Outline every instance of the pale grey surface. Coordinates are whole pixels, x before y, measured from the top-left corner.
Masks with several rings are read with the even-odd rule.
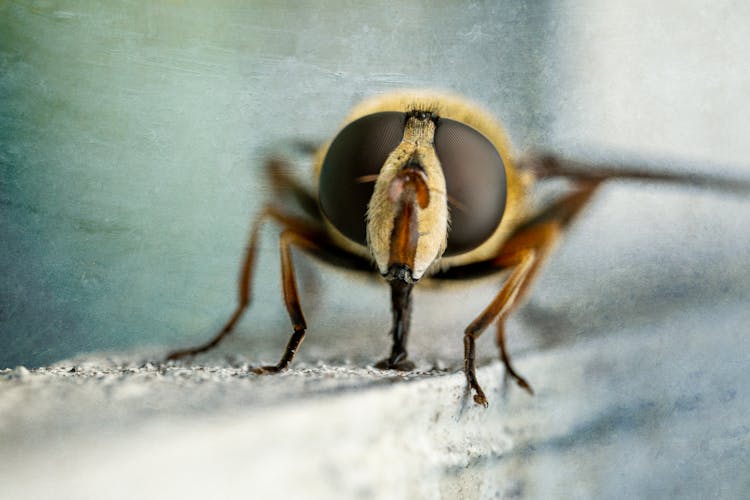
[[[750,460],[750,396],[745,378],[750,337],[746,334],[748,308],[725,305],[695,308],[648,320],[648,329],[621,327],[567,346],[559,346],[518,358],[518,368],[528,375],[538,393],[533,397],[514,387],[503,388],[499,363],[478,370],[491,404],[486,411],[466,397],[463,374],[423,367],[405,377],[345,364],[309,366],[302,364],[292,371],[275,377],[251,375],[242,359],[232,366],[219,362],[192,366],[151,364],[132,356],[118,359],[86,358],[31,372],[21,369],[0,371],[0,452],[6,458],[0,471],[4,498],[291,498],[697,498],[745,498],[750,484],[746,473]],[[716,323],[709,337],[693,326],[707,321]]]
[[[238,263],[251,216],[262,204],[268,189],[258,177],[265,154],[289,151],[290,139],[322,140],[334,132],[349,106],[365,95],[405,86],[441,87],[469,95],[503,119],[517,148],[544,146],[594,159],[641,157],[667,169],[703,171],[750,179],[750,73],[749,7],[743,2],[637,3],[572,2],[532,7],[517,4],[375,2],[342,8],[198,3],[119,3],[37,1],[0,4],[0,202],[0,367],[39,366],[83,352],[152,346],[154,354],[202,340],[219,327],[232,309]],[[366,474],[425,477],[418,493],[454,497],[458,487],[464,497],[704,497],[741,498],[748,489],[748,299],[750,295],[750,203],[745,196],[619,182],[605,187],[548,263],[527,307],[509,321],[510,342],[521,369],[538,391],[533,399],[514,389],[504,401],[496,385],[501,372],[495,364],[479,374],[492,393],[489,413],[470,408],[468,420],[451,418],[461,407],[461,331],[498,288],[492,279],[470,287],[418,288],[411,350],[421,367],[444,366],[449,374],[386,387],[365,366],[388,352],[387,288],[375,279],[369,283],[298,257],[300,288],[310,330],[295,372],[272,380],[235,373],[221,381],[225,353],[254,364],[276,360],[290,330],[278,288],[275,228],[264,232],[255,306],[234,337],[215,355],[195,360],[206,369],[182,375],[149,369],[123,374],[100,359],[93,364],[115,371],[98,380],[94,370],[66,378],[18,370],[0,382],[1,453],[12,458],[0,473],[17,497],[33,491],[77,498],[120,484],[146,496],[246,492],[251,479],[274,479],[265,467],[288,468],[296,453],[311,455],[313,475],[287,485],[328,493],[330,477],[341,478],[340,492],[384,493]],[[280,443],[279,453],[263,462],[251,453],[269,440]],[[479,341],[483,365],[496,355],[489,335]],[[301,405],[279,403],[275,393],[303,400]],[[352,411],[326,423],[331,407]],[[299,449],[305,436],[314,436],[316,448]],[[412,433],[425,441],[414,449],[407,443]],[[342,433],[351,437],[320,451]],[[205,482],[197,471],[209,461]],[[295,158],[304,176],[307,160]]]

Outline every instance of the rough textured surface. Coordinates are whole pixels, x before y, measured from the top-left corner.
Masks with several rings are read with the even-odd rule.
[[[537,394],[533,398],[516,388],[503,386],[501,366],[492,363],[478,371],[492,403],[488,411],[474,405],[465,393],[463,375],[450,369],[428,369],[406,376],[343,364],[302,367],[274,377],[248,375],[244,361],[190,366],[89,358],[33,370],[22,368],[0,372],[0,451],[6,459],[0,473],[4,498],[191,498],[252,496],[259,498],[452,498],[742,498],[750,486],[746,473],[750,457],[750,395],[745,379],[750,342],[747,307],[727,306],[687,310],[651,323],[648,333],[635,328],[624,328],[520,358],[517,367],[533,381]],[[708,314],[713,324],[710,332],[694,326],[706,322]]]

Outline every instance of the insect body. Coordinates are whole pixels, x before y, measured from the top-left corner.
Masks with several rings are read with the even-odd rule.
[[[619,177],[700,184],[733,189],[738,185],[708,178],[650,173],[640,169],[582,165],[551,156],[514,159],[501,126],[480,108],[456,96],[430,92],[402,92],[375,97],[355,107],[337,136],[317,152],[315,166],[317,193],[309,191],[280,170],[278,162],[269,163],[272,180],[280,196],[292,197],[306,210],[308,218],[294,217],[272,202],[256,218],[241,271],[238,306],[222,330],[204,345],[171,353],[169,360],[208,351],[229,334],[250,303],[250,290],[260,225],[270,218],[284,228],[280,235],[281,269],[284,298],[294,331],[279,363],[254,369],[258,373],[275,373],[288,367],[305,335],[306,324],[299,301],[290,251],[293,246],[337,265],[369,272],[377,271],[390,284],[392,309],[392,348],[389,356],[376,364],[377,368],[407,370],[414,368],[405,350],[410,325],[412,288],[422,279],[464,279],[507,270],[497,294],[464,331],[464,370],[476,403],[487,406],[487,400],[475,375],[475,341],[491,323],[496,323],[496,339],[507,373],[531,394],[531,386],[515,371],[505,345],[504,321],[520,304],[556,240],[604,180]],[[533,182],[549,177],[567,177],[575,188],[537,212],[531,212],[528,201]]]

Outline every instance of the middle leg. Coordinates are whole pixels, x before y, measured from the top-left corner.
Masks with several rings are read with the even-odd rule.
[[[282,356],[277,364],[263,366],[253,369],[254,373],[263,374],[276,373],[286,369],[293,360],[300,345],[304,339],[307,326],[299,299],[293,262],[291,256],[291,247],[295,246],[314,256],[326,261],[355,270],[362,270],[368,268],[370,263],[365,260],[336,248],[328,239],[321,234],[302,232],[293,227],[288,227],[280,235],[279,243],[281,266],[281,272],[283,295],[286,308],[293,327],[293,332]]]

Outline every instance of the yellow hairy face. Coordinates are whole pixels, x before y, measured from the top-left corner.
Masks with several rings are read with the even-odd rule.
[[[410,266],[414,280],[421,278],[432,264],[440,258],[446,247],[448,227],[448,210],[445,180],[433,143],[435,124],[430,120],[421,120],[411,117],[407,121],[402,142],[388,157],[378,176],[368,208],[367,221],[367,236],[368,246],[381,274],[386,274],[390,265],[393,264],[391,250],[394,243],[394,223],[404,207],[389,193],[389,189],[397,175],[408,165],[418,165],[423,173],[429,193],[429,201],[425,207],[416,207],[417,223],[416,251],[413,262],[403,262],[397,263]]]

